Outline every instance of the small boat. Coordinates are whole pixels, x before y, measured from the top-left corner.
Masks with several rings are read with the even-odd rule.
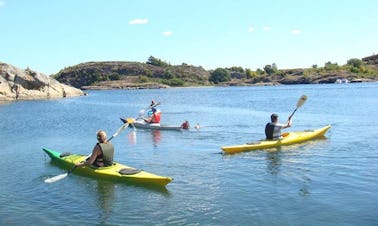
[[[61,153],[47,148],[43,148],[43,151],[48,154],[52,161],[62,168],[69,170],[76,174],[84,176],[107,180],[117,182],[124,182],[134,184],[152,185],[165,186],[174,179],[170,177],[161,176],[137,169],[124,165],[114,162],[112,166],[104,167],[91,167],[87,166],[74,168],[75,164],[85,160],[88,156],[65,153]]]
[[[308,130],[297,132],[291,132],[283,133],[281,139],[275,140],[264,140],[251,143],[241,144],[243,145],[227,146],[221,147],[224,153],[231,154],[240,152],[253,150],[273,148],[283,146],[295,144],[299,143],[318,138],[323,136],[331,126],[328,125],[322,128],[314,130]]]
[[[149,123],[144,121],[143,119],[139,118],[135,119],[131,118],[124,119],[126,118],[120,118],[120,120],[124,123],[129,123],[131,127],[146,129],[161,130],[174,130],[179,131],[185,128],[181,125],[182,126],[163,125],[159,123]]]

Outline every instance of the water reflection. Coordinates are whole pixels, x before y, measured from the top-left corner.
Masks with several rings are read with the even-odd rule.
[[[152,133],[153,142],[153,146],[156,147],[160,144],[162,136],[161,138],[161,131],[159,130],[152,130],[151,134]]]
[[[267,166],[268,172],[275,175],[279,173],[280,172],[280,168],[282,164],[281,157],[281,147],[277,147],[279,148],[274,148],[266,152],[266,156]]]
[[[132,131],[128,133],[127,137],[128,137],[129,144],[133,146],[137,144],[137,137],[136,130],[132,130]]]
[[[153,147],[157,147],[161,142],[162,138],[162,134],[160,130],[152,130],[150,131],[146,131],[151,135]],[[135,130],[133,130],[127,134],[128,141],[129,145],[134,146],[137,144],[137,131]],[[148,136],[150,136],[149,134]]]
[[[287,150],[287,148],[277,147],[279,148],[269,149],[266,153],[267,169],[270,174],[274,175],[278,175],[280,172],[282,167],[287,170],[287,169],[291,167],[286,166],[282,166],[282,159],[283,155],[285,156],[283,151]],[[303,175],[300,180],[298,184],[300,185],[299,191],[299,195],[304,196],[308,196],[311,194],[310,191],[310,185],[311,179],[305,175]],[[300,175],[305,172],[300,169],[302,168],[298,166],[294,168],[296,172],[292,175]],[[284,162],[288,163],[288,160]],[[280,175],[283,176],[285,175]]]
[[[111,217],[113,206],[115,198],[115,184],[112,182],[107,181],[97,180],[97,193],[98,201],[97,205],[101,208],[100,217],[100,224],[106,224],[107,220]]]

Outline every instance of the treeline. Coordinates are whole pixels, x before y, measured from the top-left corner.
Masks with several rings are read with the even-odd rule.
[[[210,73],[209,81],[214,84],[225,83],[229,82],[233,80],[248,80],[252,83],[265,82],[270,82],[277,79],[273,78],[282,78],[286,76],[305,76],[305,77],[322,75],[326,76],[333,72],[333,73],[344,72],[345,76],[345,73],[350,72],[350,76],[353,77],[369,78],[372,79],[377,80],[378,76],[378,68],[373,65],[378,65],[378,59],[372,62],[364,63],[361,59],[353,58],[348,60],[346,65],[340,66],[336,63],[326,62],[323,67],[319,67],[316,65],[312,65],[312,68],[302,69],[293,69],[279,70],[276,64],[267,65],[262,69],[257,69],[255,72],[250,69],[243,69],[242,67],[220,68],[216,69]]]
[[[102,82],[109,82],[126,81],[138,84],[156,83],[163,84],[174,87],[189,86],[224,85],[232,85],[266,83],[292,84],[315,83],[330,83],[334,82],[338,79],[344,78],[351,79],[362,78],[374,80],[378,80],[378,59],[366,62],[362,60],[355,58],[348,60],[346,65],[341,66],[336,63],[328,62],[322,67],[313,64],[311,68],[303,69],[279,69],[275,63],[268,65],[261,69],[253,70],[236,66],[228,68],[218,68],[214,70],[206,70],[200,66],[195,66],[184,63],[180,65],[173,65],[156,57],[150,56],[146,63],[132,62],[90,62],[68,67],[62,70],[54,76],[58,81],[77,87],[96,85]]]

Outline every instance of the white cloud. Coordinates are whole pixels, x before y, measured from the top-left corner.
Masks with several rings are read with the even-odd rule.
[[[4,6],[5,5],[5,1],[0,0],[0,7]]]
[[[170,36],[174,33],[171,31],[164,31],[163,34],[165,36]]]
[[[294,35],[298,35],[301,34],[301,31],[297,29],[295,29],[290,32]]]
[[[269,26],[264,26],[263,29],[265,31],[270,31],[272,28]]]
[[[129,24],[133,25],[138,24],[147,24],[149,22],[148,19],[133,19],[135,20],[131,20],[130,19]]]
[[[248,32],[252,32],[256,30],[255,29],[254,27],[249,27],[248,30]]]

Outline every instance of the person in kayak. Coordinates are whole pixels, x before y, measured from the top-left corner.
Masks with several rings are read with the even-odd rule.
[[[157,109],[153,107],[152,110],[152,114],[147,118],[143,118],[145,122],[152,123],[160,123],[161,117],[161,112],[159,111],[157,111]]]
[[[276,114],[272,114],[271,117],[271,122],[266,124],[265,129],[265,130],[266,139],[280,139],[281,137],[281,130],[286,128],[291,127],[292,122],[291,119],[292,118],[289,118],[286,124],[282,124],[278,123],[278,115]]]
[[[92,153],[89,158],[85,159],[87,160],[76,164],[77,167],[88,166],[102,167],[107,166],[111,166],[113,163],[114,151],[114,147],[112,143],[107,141],[107,136],[105,131],[101,130],[100,129],[97,133],[97,138],[98,142],[93,149]]]

